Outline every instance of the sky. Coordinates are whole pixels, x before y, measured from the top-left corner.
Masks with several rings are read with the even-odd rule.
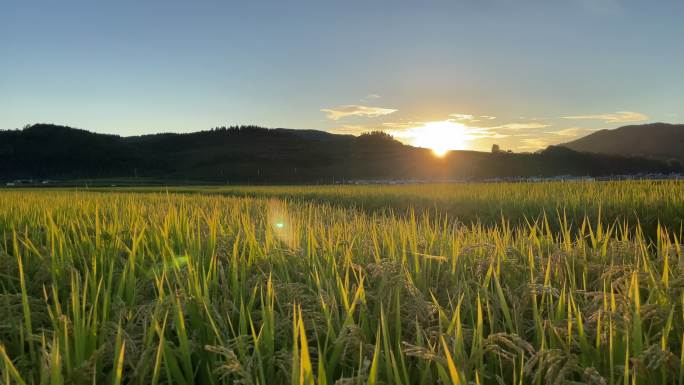
[[[400,0],[232,1],[121,0],[113,1],[73,0],[4,0],[0,2],[0,129],[13,129],[41,121],[127,136],[161,132],[191,132],[224,125],[253,124],[274,127],[317,129],[354,135],[380,129],[409,144],[435,147],[435,142],[450,149],[489,150],[494,143],[514,151],[532,151],[579,137],[600,129],[658,121],[684,123],[684,1],[556,0],[498,0],[404,1]]]

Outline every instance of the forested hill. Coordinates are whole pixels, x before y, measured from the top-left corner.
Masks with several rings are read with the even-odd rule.
[[[183,134],[169,133],[129,137],[100,134],[58,125],[36,124],[20,130],[0,131],[0,180],[29,179],[127,178],[140,177],[226,182],[273,183],[328,182],[355,179],[432,179],[509,177],[517,176],[589,175],[594,176],[643,173],[666,173],[683,171],[680,163],[624,156],[583,153],[560,147],[551,147],[536,154],[490,153],[467,151],[454,151],[442,158],[435,157],[430,150],[404,145],[384,134],[375,133],[358,136],[338,135],[316,130],[270,129],[254,126],[222,127],[211,130]]]
[[[656,159],[667,160],[674,159],[684,162],[684,124],[651,123],[653,124],[631,125],[608,130],[601,130],[563,145],[562,146],[578,151],[631,156],[639,156]]]

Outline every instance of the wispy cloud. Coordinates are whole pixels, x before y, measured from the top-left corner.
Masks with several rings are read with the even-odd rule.
[[[329,108],[319,110],[325,113],[328,119],[335,120],[351,116],[370,117],[377,117],[387,115],[395,112],[398,110],[394,109],[357,105],[343,105],[335,107]]]
[[[328,130],[333,133],[359,135],[365,132],[378,130],[386,132],[405,144],[426,147],[425,141],[440,141],[432,143],[427,147],[435,147],[444,146],[455,149],[465,148],[484,151],[488,151],[494,142],[517,151],[534,151],[545,148],[549,145],[561,142],[566,142],[573,135],[594,130],[590,128],[573,127],[560,130],[552,130],[551,125],[544,122],[525,121],[521,122],[511,122],[494,126],[479,125],[467,120],[460,120],[452,113],[447,119],[438,121],[428,120],[399,119],[387,121],[377,124],[356,123],[352,124],[342,124]],[[467,118],[466,114],[458,114],[460,118]],[[481,116],[473,115],[476,119]]]
[[[456,120],[461,120],[470,121],[474,119],[474,115],[468,114],[455,113],[453,114],[448,115]]]
[[[473,139],[496,139],[507,138],[513,135],[500,133],[484,128],[468,127],[468,130]]]
[[[423,121],[401,121],[397,122],[385,122],[381,125],[390,129],[407,129],[421,126],[425,124],[427,122]]]
[[[381,125],[388,133],[405,142],[411,144],[411,139],[427,127],[435,128],[437,126],[441,127],[446,130],[450,127],[461,127],[467,141],[473,144],[489,140],[510,138],[518,136],[528,137],[528,133],[517,134],[513,132],[522,131],[526,129],[538,129],[550,127],[550,125],[536,122],[509,123],[496,126],[483,126],[472,124],[480,121],[478,118],[489,120],[496,119],[492,116],[480,116],[465,114],[450,114],[448,119],[440,121],[405,121],[385,122]]]
[[[595,128],[573,127],[562,129],[558,130],[545,132],[548,134],[565,137],[576,137],[583,134],[594,131],[601,130],[596,128]]]
[[[539,129],[549,127],[551,126],[548,124],[533,122],[526,122],[524,123],[510,123],[497,126],[489,127],[487,128],[492,129],[514,130],[533,129]]]
[[[360,100],[363,102],[372,101],[381,98],[381,95],[377,94],[369,94]]]
[[[541,138],[529,138],[527,139],[523,139],[522,142],[523,144],[518,146],[519,149],[526,150],[535,150],[542,149],[548,146],[550,143],[549,141]]]
[[[565,119],[586,120],[600,120],[609,123],[620,123],[631,122],[644,121],[650,118],[646,115],[638,112],[626,111],[619,111],[614,113],[597,114],[591,115],[583,115],[565,116],[561,118]]]
[[[454,113],[449,115],[449,117],[456,121],[473,123],[478,122],[482,120],[491,120],[496,119],[496,117],[488,115],[478,115],[478,116],[470,114],[456,113]]]

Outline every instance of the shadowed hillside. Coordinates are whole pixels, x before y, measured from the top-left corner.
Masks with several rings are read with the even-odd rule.
[[[66,179],[81,178],[139,177],[227,182],[270,183],[331,182],[353,179],[432,179],[510,177],[515,176],[590,175],[595,176],[619,174],[680,172],[681,165],[640,158],[581,153],[560,147],[550,147],[538,154],[490,153],[467,151],[453,151],[443,158],[435,157],[430,150],[407,146],[382,133],[369,133],[357,137],[312,130],[270,129],[254,126],[222,127],[211,130],[185,134],[168,133],[130,137],[98,134],[62,126],[39,124],[19,130],[0,131],[0,180],[32,178]]]
[[[610,130],[601,130],[579,139],[562,145],[573,150],[598,153],[639,156],[664,160],[676,159],[684,163],[684,125],[680,124],[653,123],[642,125],[632,125]]]

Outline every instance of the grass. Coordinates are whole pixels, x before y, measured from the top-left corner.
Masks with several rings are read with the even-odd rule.
[[[320,187],[310,190],[320,194],[313,203],[304,188],[243,188],[242,195],[260,192],[254,197],[205,194],[56,191],[0,191],[0,382],[7,384],[437,384],[638,384],[643,383],[684,384],[684,264],[681,241],[682,183],[630,182],[596,186],[588,184],[487,185],[368,187]],[[475,212],[453,221],[452,217],[469,196],[475,206],[494,201],[498,220],[478,220]],[[635,215],[651,218],[666,218],[651,237],[631,218]],[[528,221],[517,219],[518,208],[536,204],[547,216],[531,213]],[[375,211],[351,208],[354,195],[360,203],[382,202]],[[392,206],[398,200],[433,203],[412,205],[414,211]],[[591,202],[584,217],[580,214],[584,202]]]

